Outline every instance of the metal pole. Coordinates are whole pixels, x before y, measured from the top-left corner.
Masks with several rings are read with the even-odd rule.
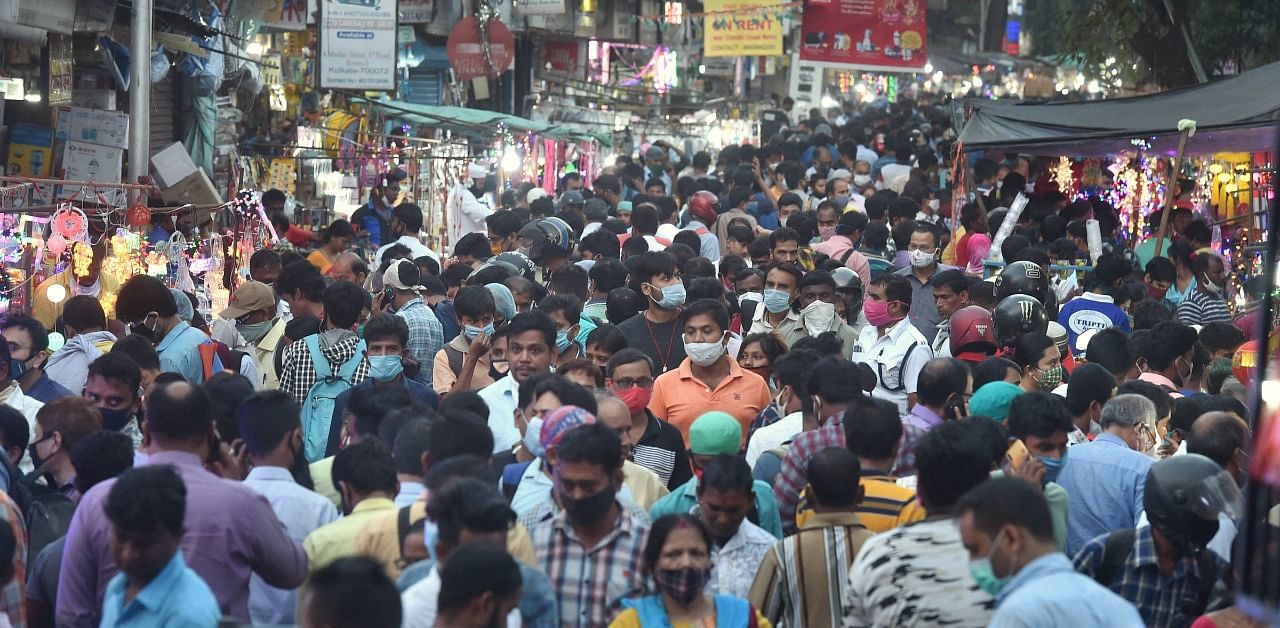
[[[131,117],[129,129],[128,183],[136,183],[140,177],[147,176],[149,171],[150,113],[150,58],[153,9],[152,0],[132,0],[131,45],[131,59],[129,95]],[[141,202],[145,196],[139,193],[130,203]]]

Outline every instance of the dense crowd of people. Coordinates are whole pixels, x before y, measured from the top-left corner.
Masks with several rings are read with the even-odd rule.
[[[659,141],[589,177],[566,174],[553,194],[533,187],[487,192],[485,168],[473,166],[449,199],[450,253],[423,244],[423,210],[399,199],[404,172],[386,172],[360,210],[315,232],[290,224],[277,190],[261,196],[281,241],[254,253],[226,308],[208,315],[196,297],[143,274],[115,286],[94,262],[50,277],[34,291],[32,315],[6,315],[0,352],[0,531],[0,625],[39,627],[289,625],[341,628],[544,626],[1213,626],[1241,620],[1228,595],[1252,432],[1230,357],[1257,330],[1256,316],[1228,306],[1223,259],[1210,249],[1207,223],[1178,201],[1166,246],[1125,240],[1116,211],[1099,197],[1064,199],[1034,158],[993,153],[971,156],[974,195],[952,198],[950,134],[943,113],[905,101],[890,108],[813,114],[764,144],[691,155]],[[1089,261],[1089,220],[1099,223],[1105,252]],[[1019,193],[1031,199],[1019,215],[1007,209]],[[56,284],[71,298],[49,299]]]

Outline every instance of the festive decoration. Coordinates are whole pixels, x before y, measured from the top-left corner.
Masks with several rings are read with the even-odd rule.
[[[93,253],[91,245],[81,242],[74,242],[71,247],[73,262],[73,275],[76,277],[86,277],[89,273],[89,269],[93,260]]]
[[[151,220],[151,214],[150,209],[145,206],[137,203],[126,212],[126,222],[130,227],[137,228],[143,228],[149,225]]]
[[[1067,156],[1062,156],[1054,167],[1050,172],[1050,179],[1057,185],[1060,192],[1065,196],[1069,198],[1074,196],[1074,177],[1071,160]]]

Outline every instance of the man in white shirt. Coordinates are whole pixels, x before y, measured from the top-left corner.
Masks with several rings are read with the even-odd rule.
[[[488,173],[484,167],[474,163],[468,166],[468,179],[470,187],[461,182],[451,192],[447,206],[448,214],[449,242],[457,242],[464,235],[475,232],[484,233],[486,229],[485,219],[495,211],[492,202],[485,193],[484,184]]]
[[[549,372],[551,362],[555,355],[556,324],[545,313],[535,311],[517,314],[507,325],[509,374],[481,390],[479,394],[489,408],[488,424],[494,436],[494,454],[509,451],[522,437],[515,425],[514,417],[517,401],[519,384],[537,373]]]
[[[887,274],[872,282],[867,289],[863,310],[869,324],[862,329],[851,358],[853,362],[866,364],[876,372],[877,384],[872,396],[897,403],[901,415],[906,415],[916,400],[916,386],[920,371],[934,357],[928,341],[913,325],[908,317],[913,291],[906,278],[897,275]]]
[[[809,394],[807,381],[812,368],[819,358],[815,352],[802,349],[788,352],[779,357],[773,366],[773,375],[779,390],[773,402],[782,418],[772,424],[759,427],[750,435],[745,460],[753,469],[762,454],[789,441],[804,428],[802,402]]]
[[[313,531],[338,519],[340,514],[328,499],[297,484],[289,470],[302,448],[301,427],[297,406],[287,394],[279,391],[266,391],[254,395],[240,405],[238,413],[240,433],[254,466],[243,483],[266,497],[278,519],[284,524],[290,537],[300,543]],[[291,624],[295,623],[296,591],[270,587],[255,573],[250,582],[249,611],[253,624],[268,625]]]
[[[750,468],[741,457],[724,454],[715,457],[705,467],[697,487],[698,504],[695,508],[696,515],[706,523],[715,544],[712,576],[708,588],[709,592],[746,598],[760,564],[778,539],[746,518],[755,505],[754,484]]]
[[[421,242],[418,237],[423,225],[423,211],[419,206],[409,203],[402,203],[393,210],[391,228],[398,238],[385,244],[376,251],[374,261],[374,272],[379,272],[382,266],[382,260],[384,253],[394,245],[399,244],[408,248],[412,259],[425,256],[434,260],[439,264],[440,260],[439,255]],[[481,220],[480,232],[484,232],[485,228]]]

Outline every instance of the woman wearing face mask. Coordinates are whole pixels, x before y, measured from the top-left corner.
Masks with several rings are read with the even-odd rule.
[[[762,377],[770,387],[771,392],[776,393],[775,384],[773,380],[773,363],[781,356],[786,353],[788,349],[778,336],[772,333],[757,333],[746,336],[743,340],[737,363],[745,370],[752,372]]]
[[[638,598],[623,598],[622,605],[626,609],[609,624],[610,628],[635,628],[655,626],[669,626],[673,628],[701,626],[717,626],[721,628],[771,628],[770,622],[744,599],[725,595],[711,595],[706,592],[713,566],[711,555],[713,543],[707,527],[696,517],[686,514],[671,514],[659,518],[651,527],[644,551],[644,573],[652,579],[658,593]]]
[[[1063,368],[1059,351],[1055,342],[1045,334],[1037,332],[1032,332],[1021,335],[1014,346],[1013,360],[1022,370],[1022,376],[1018,386],[1027,392],[1038,391],[1051,392],[1061,384],[1063,377]]]

